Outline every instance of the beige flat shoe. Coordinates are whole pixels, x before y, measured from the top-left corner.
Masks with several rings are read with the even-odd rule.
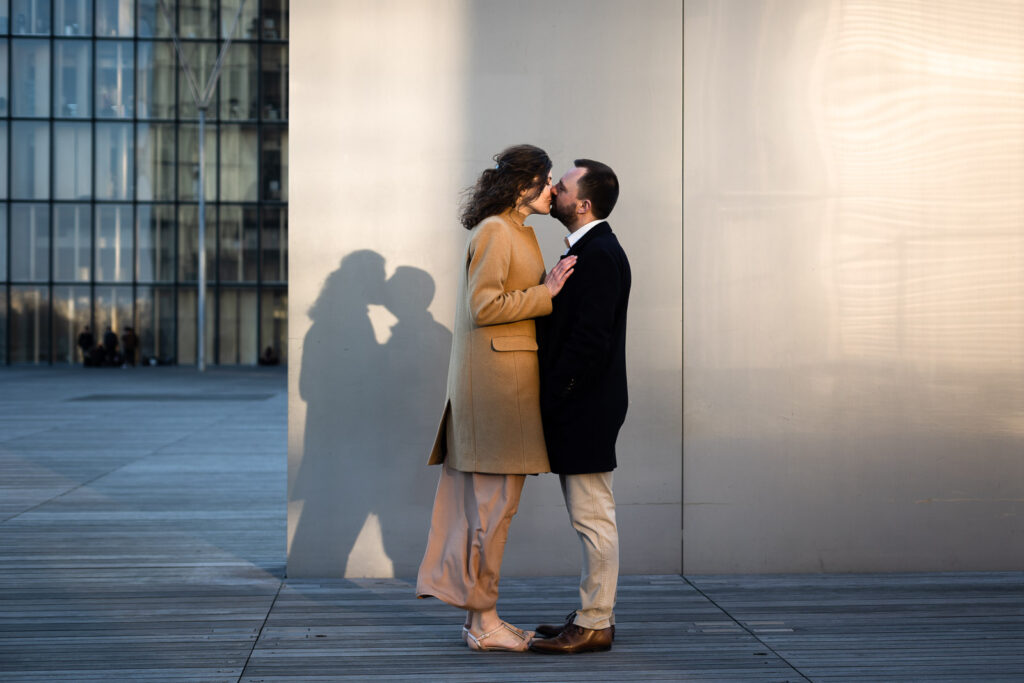
[[[531,638],[535,635],[534,632],[526,632],[506,622],[502,621],[498,627],[479,636],[474,635],[469,629],[463,628],[467,644],[471,650],[478,651],[509,652],[523,652],[527,651]],[[504,645],[488,645],[485,641],[495,635],[504,632],[512,633],[519,641],[516,645],[511,647]]]

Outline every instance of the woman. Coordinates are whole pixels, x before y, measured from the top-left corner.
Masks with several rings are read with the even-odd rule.
[[[473,650],[525,651],[532,635],[500,620],[496,608],[501,561],[511,519],[515,515],[526,475],[549,471],[539,408],[539,377],[534,319],[551,313],[552,301],[571,272],[576,257],[564,258],[545,276],[542,254],[532,229],[523,222],[531,214],[549,214],[551,203],[551,161],[544,151],[531,145],[512,146],[494,157],[497,166],[482,173],[463,208],[461,222],[470,232],[459,284],[447,389],[447,401],[428,464],[442,464],[426,552],[417,577],[418,597],[436,597],[468,612],[462,637]]]

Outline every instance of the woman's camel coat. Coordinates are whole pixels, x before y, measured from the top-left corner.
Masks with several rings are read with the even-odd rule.
[[[512,211],[485,219],[470,232],[465,259],[460,275],[447,387],[447,401],[428,464],[446,462],[450,468],[466,472],[510,474],[529,474],[549,471],[539,406],[539,375],[534,317],[551,314],[552,300],[548,288],[541,284],[545,274],[543,257],[532,228],[522,224],[520,216]]]

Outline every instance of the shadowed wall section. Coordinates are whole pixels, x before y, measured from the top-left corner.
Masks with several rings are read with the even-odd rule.
[[[1019,569],[1024,561],[1021,519],[1024,496],[1024,167],[1024,7],[1014,3],[937,1],[687,1],[685,5],[685,303],[684,570],[690,572],[970,570]]]
[[[439,469],[425,465],[443,403],[458,273],[467,234],[457,222],[459,193],[508,145],[529,141],[551,153],[557,178],[580,156],[603,160],[617,170],[624,188],[611,222],[634,266],[629,335],[630,412],[618,443],[620,467],[615,477],[625,573],[672,573],[681,568],[682,336],[682,6],[677,0],[522,2],[420,0],[297,0],[291,3],[289,375],[288,576],[412,576],[422,556]],[[505,575],[573,574],[579,570],[578,540],[569,525],[556,476],[529,477],[506,551]],[[531,219],[549,267],[563,251],[564,227],[546,216]]]

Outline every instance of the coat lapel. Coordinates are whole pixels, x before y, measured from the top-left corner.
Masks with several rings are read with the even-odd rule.
[[[605,221],[598,224],[593,227],[578,241],[570,249],[566,255],[578,255],[589,241],[600,235],[606,235],[612,233],[611,228],[609,223]]]

